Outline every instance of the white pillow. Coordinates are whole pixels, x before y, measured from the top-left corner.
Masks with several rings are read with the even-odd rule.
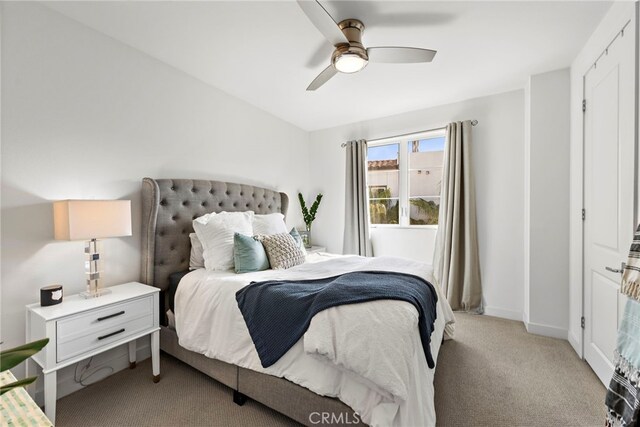
[[[255,215],[253,221],[253,235],[269,235],[287,233],[287,228],[284,219],[284,215],[280,213],[271,213],[273,214]]]
[[[212,212],[199,217],[194,220],[194,222],[197,221],[202,224],[206,224],[211,218],[217,215],[217,213],[213,212]],[[227,213],[225,212],[224,212],[222,213]]]
[[[189,236],[191,243],[190,262],[189,269],[193,270],[201,268],[204,268],[203,248],[202,244],[195,233],[190,233]]]
[[[214,215],[208,214],[208,222],[204,223],[199,217],[193,221],[193,226],[198,238],[202,244],[203,250],[204,265],[207,270],[228,270],[234,267],[233,249],[234,245],[234,234],[239,233],[247,235],[251,235],[253,230],[252,225],[254,214],[251,210],[246,212],[222,212]]]

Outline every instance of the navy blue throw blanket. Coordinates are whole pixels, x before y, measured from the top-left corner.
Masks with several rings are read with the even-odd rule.
[[[308,280],[276,280],[251,283],[236,293],[236,299],[264,368],[269,367],[278,361],[306,332],[314,315],[326,309],[337,306],[383,299],[399,300],[409,302],[415,306],[419,314],[419,331],[424,351],[429,368],[433,368],[435,364],[430,349],[430,338],[433,331],[436,314],[437,294],[432,284],[419,277],[407,274],[383,271],[364,271],[348,273],[328,278]]]

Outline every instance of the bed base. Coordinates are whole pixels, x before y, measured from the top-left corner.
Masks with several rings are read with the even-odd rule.
[[[355,423],[354,410],[337,399],[318,395],[309,390],[290,381],[223,362],[185,349],[178,344],[178,338],[175,330],[161,325],[160,338],[160,346],[161,350],[197,369],[217,381],[233,389],[233,402],[241,406],[250,398],[271,408],[306,426],[317,426],[324,415],[325,419],[336,420],[344,420],[344,425],[355,426],[365,426],[363,422]],[[340,425],[340,423],[331,423],[327,425]],[[333,414],[327,417],[323,414]]]
[[[241,393],[234,389],[233,394],[233,402],[239,406],[243,406],[249,398],[247,396]]]

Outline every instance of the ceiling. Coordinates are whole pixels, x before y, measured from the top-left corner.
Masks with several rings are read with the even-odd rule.
[[[336,21],[348,18],[359,18],[366,26],[363,39],[365,46],[393,45],[422,47],[439,50],[431,64],[370,64],[362,72],[351,75],[339,74],[314,93],[304,89],[328,63],[332,49],[294,1],[140,2],[46,2],[47,6],[150,55],[226,92],[246,101],[305,130],[316,130],[400,113],[524,87],[528,75],[568,67],[612,3],[595,1],[497,1],[445,1],[321,1]]]

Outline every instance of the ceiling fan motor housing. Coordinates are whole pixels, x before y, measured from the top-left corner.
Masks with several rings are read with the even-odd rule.
[[[339,66],[336,66],[336,62],[343,56],[358,56],[363,62],[362,67],[352,72],[359,71],[366,66],[368,59],[367,52],[362,43],[362,36],[365,27],[363,23],[356,19],[348,19],[340,22],[338,25],[346,37],[349,41],[349,44],[338,44],[332,55],[331,61],[333,65],[338,71],[345,72],[344,70],[341,70]]]

